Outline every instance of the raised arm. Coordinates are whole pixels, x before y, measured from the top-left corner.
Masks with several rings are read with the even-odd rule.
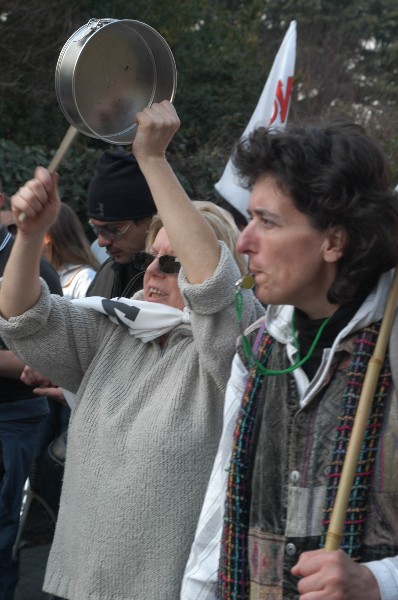
[[[178,180],[166,158],[166,149],[173,136],[180,126],[180,122],[173,105],[169,101],[164,101],[159,104],[154,104],[136,115],[137,131],[132,148],[134,154],[146,179],[170,241],[175,252],[183,266],[189,282],[193,284],[200,283],[213,275],[219,260],[219,248],[217,239],[212,229],[193,205]]]
[[[19,222],[19,229],[11,253],[4,271],[3,282],[0,292],[0,312],[6,319],[23,314],[27,310],[36,304],[40,294],[40,287],[39,278],[41,254],[44,236],[47,230],[57,218],[60,204],[57,183],[57,174],[51,174],[45,169],[37,166],[33,179],[27,182],[11,199],[13,210],[17,217],[22,211],[26,216],[26,220]]]

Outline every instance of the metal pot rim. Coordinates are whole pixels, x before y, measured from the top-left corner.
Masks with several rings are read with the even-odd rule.
[[[87,24],[79,28],[67,41],[61,51],[55,71],[55,90],[60,107],[70,124],[84,134],[114,144],[131,144],[135,133],[135,114],[147,106],[165,99],[173,101],[176,93],[177,73],[174,58],[168,44],[160,34],[150,26],[142,22],[128,19],[91,19]]]

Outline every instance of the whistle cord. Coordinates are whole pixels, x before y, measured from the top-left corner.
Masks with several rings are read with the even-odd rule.
[[[256,367],[263,375],[274,376],[290,373],[305,364],[311,357],[327,324],[330,320],[331,316],[327,317],[322,323],[318,330],[316,335],[305,357],[301,358],[300,355],[299,346],[296,334],[295,321],[295,315],[293,314],[291,329],[293,343],[297,351],[297,358],[294,363],[285,369],[277,370],[266,369],[256,358],[252,351],[251,345],[247,337],[242,332],[242,347],[250,368]],[[237,314],[238,323],[241,323],[243,302],[243,297],[241,291],[238,289],[235,294],[235,306]]]

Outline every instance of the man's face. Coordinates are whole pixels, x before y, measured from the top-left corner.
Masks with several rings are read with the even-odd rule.
[[[149,217],[135,222],[131,220],[111,221],[104,221],[91,218],[90,224],[98,229],[98,243],[100,247],[105,247],[108,254],[113,257],[115,261],[121,264],[127,264],[131,261],[135,253],[144,250],[146,234],[152,217]]]

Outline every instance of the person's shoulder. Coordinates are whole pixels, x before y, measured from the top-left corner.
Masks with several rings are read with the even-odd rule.
[[[100,264],[102,264],[108,260],[109,256],[107,253],[106,248],[104,247],[99,246],[98,242],[98,238],[92,242],[91,246],[91,250],[94,255]]]
[[[97,275],[102,272],[106,271],[110,269],[114,270],[116,264],[114,259],[112,257],[108,257],[100,266],[98,270]]]
[[[91,282],[94,279],[97,274],[99,270],[98,268],[98,271],[89,265],[85,264],[87,265],[81,265],[76,267],[75,271],[76,273],[76,277],[80,279],[90,279]]]
[[[40,260],[40,275],[48,285],[49,289],[52,294],[63,295],[60,280],[57,272],[53,266],[43,257]]]
[[[112,257],[109,257],[99,268],[87,291],[87,296],[91,296],[98,295],[106,297],[110,295],[112,290],[115,277],[115,265],[117,265]]]
[[[11,251],[14,241],[11,235],[9,235],[5,227],[0,223],[0,276],[3,276],[4,269],[10,255]]]
[[[67,265],[61,270],[59,274],[62,287],[63,287],[64,295],[72,298],[79,297],[85,297],[88,289],[91,283],[94,279],[97,271],[87,264],[85,265]]]
[[[248,369],[250,368],[250,354],[256,355],[264,335],[267,334],[266,327],[265,317],[264,315],[254,322],[245,330],[244,335],[239,336],[236,346],[237,353],[245,367]]]
[[[265,330],[266,328],[265,315],[262,315],[261,317],[248,326],[245,332],[245,335],[249,340],[250,341],[254,342],[256,338],[259,334],[261,335]]]

